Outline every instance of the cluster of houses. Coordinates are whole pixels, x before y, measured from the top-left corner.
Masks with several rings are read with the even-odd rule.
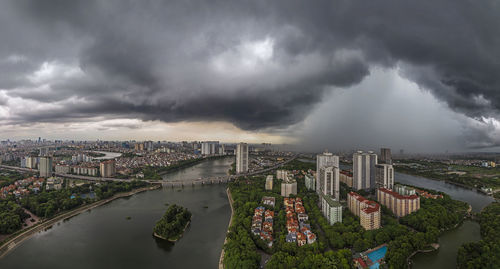
[[[262,206],[258,206],[254,211],[254,215],[252,219],[252,233],[255,235],[260,236],[261,239],[267,242],[268,246],[272,248],[273,242],[273,223],[274,211],[267,210]]]
[[[254,215],[252,219],[252,225],[251,229],[253,234],[260,237],[261,240],[267,242],[268,247],[272,247],[273,243],[273,225],[274,211],[266,209],[264,206],[260,206],[254,209]],[[275,197],[266,197],[266,196],[262,198],[262,204],[269,206],[274,208],[275,204]]]
[[[316,240],[316,236],[311,230],[310,225],[306,223],[308,220],[308,216],[305,211],[301,198],[297,197],[298,198],[284,198],[284,202],[287,222],[286,221],[286,226],[288,233],[286,237],[286,242],[293,243],[297,243],[298,246],[302,246],[306,244],[313,244]]]
[[[0,190],[0,198],[5,199],[10,195],[14,195],[15,197],[19,197],[29,195],[30,191],[36,193],[40,191],[42,187],[44,180],[43,178],[30,177],[25,179],[15,181],[14,183],[7,186],[2,187]]]

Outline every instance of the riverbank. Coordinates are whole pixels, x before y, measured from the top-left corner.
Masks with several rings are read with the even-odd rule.
[[[233,200],[229,188],[227,188],[226,192],[227,194],[231,209],[231,215],[227,230],[226,235],[222,249],[219,261],[219,269],[224,269],[223,258],[224,260],[224,246],[227,242],[227,235],[232,224],[234,212],[233,204]]]
[[[460,183],[459,183],[445,179],[441,179],[433,177],[429,175],[422,175],[418,173],[414,173],[410,171],[398,169],[395,169],[395,173],[396,172],[409,175],[421,177],[432,180],[439,181],[440,181],[457,186],[466,189],[470,190],[474,190],[479,193],[493,197],[493,194],[484,192],[479,188],[472,186],[467,185]]]
[[[161,187],[160,185],[155,185],[153,186],[140,188],[124,193],[119,193],[109,198],[92,203],[75,209],[67,212],[62,213],[50,219],[45,220],[38,224],[34,226],[24,230],[20,231],[13,235],[14,237],[4,242],[0,247],[0,258],[4,257],[7,254],[14,249],[23,242],[38,232],[49,228],[58,222],[64,220],[68,219],[88,210],[104,205],[112,201],[117,199],[131,196],[135,194],[140,193],[145,191],[157,189]]]
[[[408,267],[408,269],[411,269],[412,264],[412,260],[411,259],[415,254],[420,253],[427,253],[435,251],[439,249],[440,245],[437,243],[433,243],[429,245],[433,248],[431,249],[422,249],[414,251],[407,259]]]

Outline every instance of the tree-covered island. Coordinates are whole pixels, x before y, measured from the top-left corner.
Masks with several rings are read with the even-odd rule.
[[[173,242],[177,241],[182,235],[190,222],[191,218],[191,212],[179,205],[173,204],[167,210],[160,220],[156,224],[153,230],[153,234],[155,237]]]

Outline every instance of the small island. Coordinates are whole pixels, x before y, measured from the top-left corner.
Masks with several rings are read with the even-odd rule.
[[[167,209],[165,213],[162,217],[156,224],[153,230],[153,235],[158,238],[172,242],[176,242],[182,235],[189,224],[191,219],[191,212],[179,205],[173,204]]]

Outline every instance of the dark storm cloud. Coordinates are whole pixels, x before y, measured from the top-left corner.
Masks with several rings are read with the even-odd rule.
[[[10,118],[11,122],[62,121],[99,116],[118,118],[136,117],[145,120],[179,121],[192,120],[227,120],[244,129],[255,129],[285,127],[303,120],[314,105],[318,103],[329,86],[345,87],[357,84],[368,75],[370,66],[398,67],[405,76],[427,89],[454,109],[471,117],[498,117],[500,109],[500,7],[497,1],[438,0],[434,1],[316,1],[312,3],[296,1],[11,1],[0,4],[0,34],[5,42],[0,43],[0,89],[7,89],[7,95],[57,104],[32,111],[20,112]],[[61,69],[79,67],[83,74],[45,83],[25,78],[45,62],[62,65]],[[245,47],[267,39],[272,40],[272,56],[254,55]],[[2,61],[13,55],[23,55],[24,61]]]

